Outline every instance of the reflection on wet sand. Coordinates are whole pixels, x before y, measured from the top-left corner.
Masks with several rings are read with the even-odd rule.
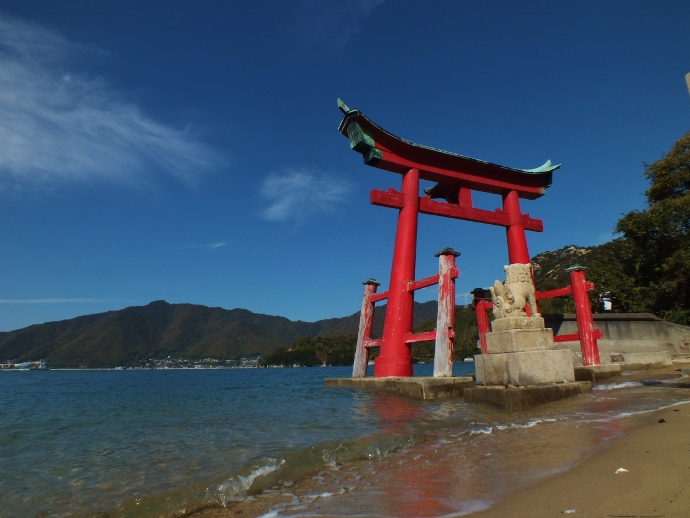
[[[288,490],[276,491],[251,502],[243,502],[233,511],[244,516],[257,516],[270,510],[278,515],[427,517],[469,514],[497,503],[508,494],[564,471],[606,447],[610,440],[622,435],[624,420],[628,415],[661,407],[687,398],[687,392],[672,383],[648,384],[633,383],[603,386],[592,394],[518,413],[455,401],[429,403],[409,399],[389,392],[369,393],[360,397],[357,413],[362,416],[375,417],[380,424],[380,433],[367,439],[373,444],[391,445],[387,452],[348,462],[338,463],[321,470],[315,476],[307,477]]]

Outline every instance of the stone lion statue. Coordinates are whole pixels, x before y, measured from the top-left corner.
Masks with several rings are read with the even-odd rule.
[[[504,284],[496,280],[493,288],[490,288],[494,305],[493,311],[495,318],[518,317],[525,317],[526,313],[524,310],[525,306],[529,305],[532,318],[541,316],[537,311],[535,292],[535,288],[532,280],[531,269],[531,264],[516,264],[504,266],[506,273],[506,280]]]

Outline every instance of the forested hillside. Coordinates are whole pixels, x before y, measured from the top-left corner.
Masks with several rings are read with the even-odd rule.
[[[111,367],[136,365],[147,359],[168,357],[194,359],[210,357],[218,359],[231,359],[242,355],[267,354],[279,348],[288,346],[301,337],[331,336],[357,333],[360,314],[314,322],[292,321],[284,317],[258,314],[244,309],[229,310],[189,304],[170,304],[164,301],[156,301],[147,305],[32,326],[0,335],[0,363],[11,360],[26,361],[45,359],[49,367]],[[436,302],[415,304],[415,326],[436,316]],[[382,329],[385,305],[377,310],[375,318],[375,333]]]
[[[545,290],[568,284],[569,279],[565,267],[578,264],[588,267],[587,276],[597,287],[590,295],[595,312],[600,309],[597,293],[609,291],[614,295],[614,311],[629,312],[651,312],[664,319],[679,324],[690,325],[690,132],[679,139],[668,153],[655,163],[645,166],[644,175],[651,183],[646,193],[647,203],[644,209],[629,212],[618,221],[616,230],[621,236],[600,246],[586,248],[570,247],[536,256],[533,260],[537,289]],[[572,312],[572,302],[567,299],[555,299],[541,302],[543,312]]]

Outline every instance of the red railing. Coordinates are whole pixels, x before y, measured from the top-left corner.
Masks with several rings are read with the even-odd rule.
[[[439,258],[439,273],[421,280],[408,282],[407,291],[411,292],[438,284],[438,302],[437,325],[435,330],[421,333],[406,333],[404,340],[406,344],[410,344],[425,341],[435,340],[434,367],[434,377],[448,377],[452,376],[455,307],[455,279],[460,275],[455,263],[455,257],[461,255],[448,247],[435,255]],[[375,303],[388,298],[388,291],[377,293],[377,287],[381,284],[372,279],[363,282],[365,284],[353,371],[353,377],[365,377],[369,356],[369,349],[373,347],[381,347],[383,338],[371,339]]]

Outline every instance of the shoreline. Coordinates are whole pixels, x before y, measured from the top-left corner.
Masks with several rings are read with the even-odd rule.
[[[470,516],[474,518],[545,518],[570,514],[589,517],[686,517],[690,508],[690,406],[690,399],[665,408],[651,410],[619,420],[621,435],[609,439],[603,448],[596,448],[565,471],[531,483],[518,484],[521,488],[506,494],[491,502],[487,501],[474,512],[467,508],[447,516]],[[251,501],[236,502],[225,508],[213,504],[188,511],[183,516],[214,518],[234,516],[253,516],[272,515],[273,504],[282,499],[277,492],[271,491]],[[680,369],[661,368],[628,374],[623,381],[631,382],[677,378]],[[690,383],[686,377],[673,384],[676,389],[687,390],[690,397]],[[331,507],[330,511],[313,509],[306,511],[317,516],[331,516],[337,507]],[[577,450],[577,436],[572,436],[572,451]],[[436,516],[429,508],[419,516]],[[293,513],[277,512],[276,516],[288,516]],[[305,483],[300,481],[295,486],[301,486]]]
[[[566,472],[549,478],[508,496],[500,502],[485,510],[469,514],[472,518],[545,518],[569,514],[586,517],[687,517],[690,512],[690,404],[685,403],[633,417],[625,424],[624,435],[614,439],[606,450],[594,454]],[[628,471],[618,471],[621,467]]]

